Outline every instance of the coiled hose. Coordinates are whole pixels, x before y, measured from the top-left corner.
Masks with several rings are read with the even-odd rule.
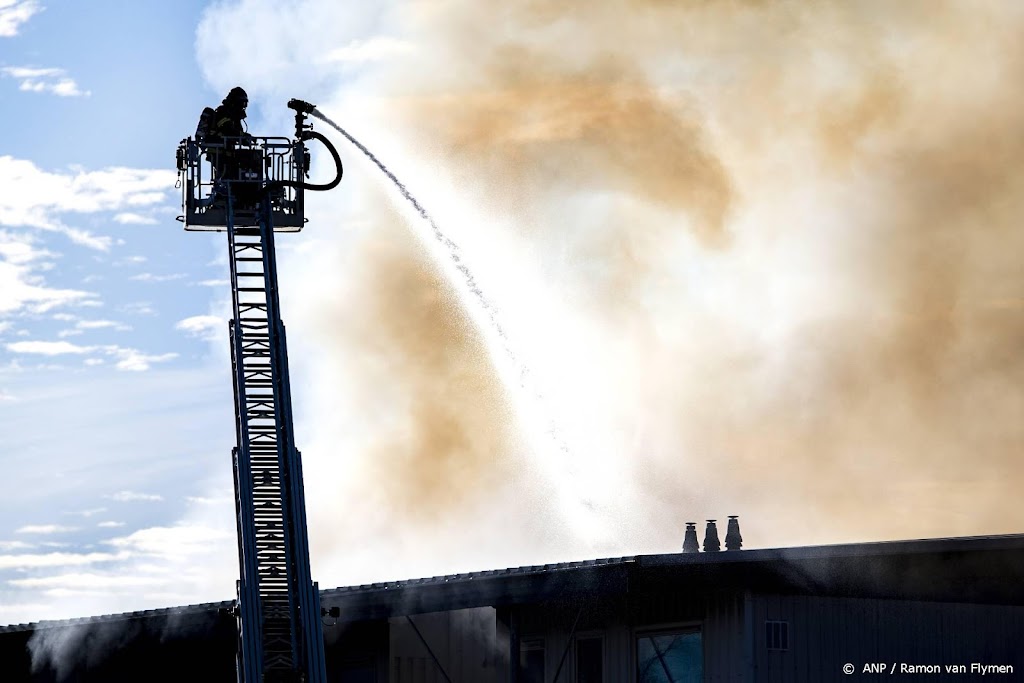
[[[327,183],[307,183],[301,180],[297,181],[283,180],[268,182],[265,189],[271,192],[277,188],[289,187],[314,191],[326,191],[335,188],[340,182],[343,175],[343,165],[337,150],[327,137],[317,131],[307,130],[302,132],[301,140],[316,139],[322,143],[329,151],[335,163],[336,169],[336,174],[333,180]]]

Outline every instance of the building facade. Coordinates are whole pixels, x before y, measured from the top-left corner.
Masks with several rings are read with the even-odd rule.
[[[985,674],[999,680],[1024,680],[1024,535],[774,549],[647,555],[480,572],[325,590],[320,597],[325,608],[336,608],[337,617],[325,616],[325,645],[329,680],[354,683],[655,683],[895,680],[891,677],[928,674],[928,680],[965,681]],[[0,659],[5,665],[4,681],[229,680],[234,674],[235,629],[229,602],[69,621],[0,627]],[[47,643],[63,644],[63,659],[47,655]]]

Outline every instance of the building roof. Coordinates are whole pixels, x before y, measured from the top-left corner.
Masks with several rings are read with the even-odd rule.
[[[841,597],[863,597],[1024,605],[1024,534],[895,541],[700,553],[641,555],[490,570],[321,590],[322,605],[339,608],[346,622],[483,606],[502,606],[577,599],[590,596],[669,591],[745,590],[768,593],[789,593]],[[0,633],[132,619],[157,619],[214,613],[234,606],[234,600],[85,618],[0,626]]]

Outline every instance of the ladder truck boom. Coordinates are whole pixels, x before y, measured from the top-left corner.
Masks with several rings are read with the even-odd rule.
[[[317,584],[311,580],[301,458],[295,445],[285,326],[281,320],[274,241],[276,233],[300,231],[304,224],[304,190],[331,190],[343,176],[337,151],[325,137],[311,130],[304,117],[315,107],[296,99],[287,105],[296,111],[295,138],[245,136],[205,142],[187,138],[180,143],[176,158],[183,195],[183,215],[178,217],[188,231],[226,231],[228,238],[233,317],[229,324],[234,393],[236,446],[232,452],[240,573],[237,587],[238,653],[236,658],[239,683],[323,683],[326,679],[323,646],[322,615]],[[333,182],[319,185],[304,182],[310,163],[305,141],[315,138],[328,148],[337,166]]]

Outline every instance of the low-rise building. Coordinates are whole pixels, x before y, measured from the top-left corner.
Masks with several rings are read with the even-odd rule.
[[[350,683],[652,683],[882,680],[881,676],[929,674],[928,680],[973,680],[981,667],[1007,681],[1024,673],[1024,534],[806,547],[646,555],[496,570],[332,589],[320,593],[325,615],[325,643],[329,680]],[[3,680],[227,680],[234,675],[235,632],[231,601],[120,615],[0,627],[0,658],[5,668]],[[53,661],[54,644],[61,645],[64,661]],[[32,672],[30,639],[38,660]]]

